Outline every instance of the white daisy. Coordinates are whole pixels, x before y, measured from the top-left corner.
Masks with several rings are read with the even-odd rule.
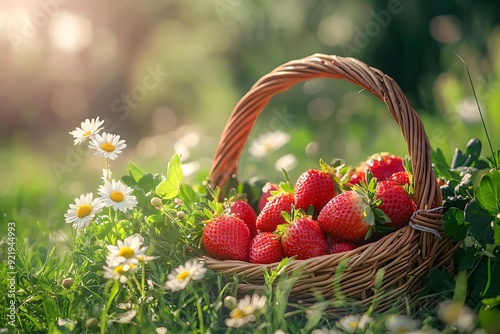
[[[256,294],[252,296],[247,295],[239,301],[237,306],[230,312],[230,318],[225,319],[225,322],[228,327],[239,328],[247,323],[256,321],[257,317],[264,312],[267,300],[265,296],[260,296]]]
[[[107,263],[109,267],[114,267],[120,264],[138,264],[145,255],[148,248],[148,246],[141,247],[143,242],[143,238],[139,235],[135,234],[128,237],[123,240],[117,240],[117,246],[111,245],[106,245],[110,253],[107,258]]]
[[[119,153],[126,147],[125,140],[120,140],[120,137],[121,136],[107,133],[102,133],[102,135],[97,133],[93,139],[92,137],[89,147],[96,150],[95,155],[103,156],[112,160],[116,159]]]
[[[473,312],[466,306],[460,303],[453,301],[448,300],[440,303],[437,310],[439,318],[446,323],[455,327],[461,332],[465,332],[469,331],[473,328],[475,320],[475,316]]]
[[[207,269],[204,267],[204,263],[200,262],[196,259],[189,259],[185,264],[180,266],[172,271],[168,276],[167,281],[164,286],[171,291],[176,291],[184,289],[188,284],[192,280],[201,280],[204,276]]]
[[[114,266],[105,266],[103,267],[104,271],[104,278],[106,278],[120,281],[120,283],[124,284],[128,281],[128,277],[132,274],[136,272],[138,268],[138,266],[132,263],[128,264],[121,264]]]
[[[288,133],[281,131],[276,131],[274,132],[268,132],[261,135],[256,139],[252,142],[249,148],[249,153],[255,158],[260,158],[264,157],[271,152],[276,150],[284,145],[289,142],[291,137]]]
[[[131,310],[129,311],[128,311],[119,315],[119,318],[115,321],[118,323],[127,324],[125,323],[130,323],[135,316],[136,316],[137,312],[136,310]]]
[[[320,329],[315,329],[310,333],[313,334],[340,334],[340,332],[338,330],[334,329],[328,329],[324,327]]]
[[[336,324],[336,326],[345,331],[349,333],[353,333],[357,331],[357,329],[362,329],[369,323],[373,321],[373,319],[369,317],[362,315],[364,316],[358,315],[347,315],[340,319]]]
[[[81,127],[69,132],[74,138],[74,146],[83,142],[87,139],[92,139],[103,127],[100,126],[105,122],[100,120],[98,116],[97,118],[91,120],[87,119],[83,122],[81,122]]]
[[[385,320],[385,326],[389,333],[403,334],[404,333],[411,333],[419,327],[420,323],[419,321],[409,318],[403,315],[389,315]]]
[[[81,194],[80,198],[75,198],[75,204],[70,204],[70,208],[65,215],[66,223],[73,223],[73,227],[78,228],[88,226],[90,222],[94,217],[98,213],[102,211],[104,204],[99,198],[93,199],[93,193],[88,193],[85,195]]]
[[[125,185],[120,181],[113,180],[110,182],[105,182],[105,184],[100,186],[97,193],[101,196],[101,200],[104,202],[107,207],[112,207],[115,211],[119,210],[125,212],[129,209],[133,208],[138,204],[137,199],[133,194],[132,196],[133,189]]]

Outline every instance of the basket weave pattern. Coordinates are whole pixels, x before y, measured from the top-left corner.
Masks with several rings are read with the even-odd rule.
[[[232,178],[236,178],[238,160],[260,113],[274,95],[287,90],[298,82],[320,78],[330,78],[343,79],[361,87],[383,101],[399,126],[406,142],[413,169],[414,181],[414,198],[419,210],[412,220],[413,224],[442,233],[441,193],[431,166],[431,150],[422,122],[395,81],[377,69],[370,67],[357,59],[319,54],[315,54],[308,57],[283,64],[258,80],[234,108],[224,129],[214,157],[209,176],[212,185],[224,188]],[[419,292],[430,268],[434,266],[452,268],[451,258],[454,250],[450,239],[409,227],[405,227],[389,234],[375,242],[364,245],[346,253],[327,255],[304,260],[294,260],[287,268],[287,272],[300,271],[301,275],[292,288],[291,297],[304,302],[313,302],[318,291],[325,299],[333,299],[335,294],[334,287],[335,273],[340,262],[348,257],[347,266],[338,283],[343,295],[353,299],[357,306],[368,306],[375,297],[374,292],[375,279],[378,269],[383,268],[385,273],[379,293],[390,295],[378,304],[378,309],[387,309],[403,294],[414,296]],[[236,275],[244,281],[240,288],[255,289],[263,284],[263,270],[277,265],[263,265],[231,260],[221,261],[205,256],[208,267],[216,271],[229,275]]]

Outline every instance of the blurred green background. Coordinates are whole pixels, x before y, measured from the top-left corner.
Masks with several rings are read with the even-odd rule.
[[[128,161],[132,161],[148,172],[165,172],[167,163],[174,151],[182,154],[187,180],[200,181],[208,171],[220,135],[231,110],[256,80],[281,64],[316,53],[355,57],[393,77],[399,84],[422,119],[433,148],[440,147],[450,158],[455,147],[463,147],[472,135],[486,141],[464,66],[455,53],[464,58],[470,68],[478,96],[494,145],[498,148],[500,133],[495,131],[500,122],[500,6],[498,1],[447,0],[434,2],[403,0],[378,1],[318,0],[249,1],[235,0],[186,1],[0,0],[0,211],[6,220],[36,215],[43,221],[38,228],[55,230],[65,226],[63,215],[69,204],[82,193],[95,192],[105,163],[82,147],[75,147],[69,133],[86,118],[99,117],[106,120],[106,130],[119,135],[126,140],[127,147],[121,156],[110,164],[115,176],[126,174]],[[293,181],[304,169],[316,167],[319,159],[341,158],[354,165],[376,151],[386,151],[404,156],[406,147],[400,132],[383,103],[357,87],[338,80],[315,80],[298,85],[274,98],[260,117],[248,144],[262,142],[245,151],[240,161],[240,178],[262,177],[271,180],[281,181],[280,167],[287,168]],[[269,131],[274,133],[270,140],[274,143],[284,139],[281,147],[266,146],[262,139]],[[280,123],[272,120],[278,115],[292,115]]]

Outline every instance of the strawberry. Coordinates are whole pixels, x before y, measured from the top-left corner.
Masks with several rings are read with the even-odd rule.
[[[329,246],[328,247],[328,253],[330,254],[334,254],[349,251],[354,249],[357,248],[357,245],[353,243],[328,235],[327,240]]]
[[[257,217],[256,224],[257,229],[263,232],[274,232],[277,226],[286,222],[282,216],[282,211],[289,212],[291,211],[291,208],[294,203],[294,195],[290,193],[282,192],[271,197]]]
[[[327,254],[327,244],[323,233],[317,222],[310,216],[299,216],[295,218],[289,223],[279,228],[282,229],[281,244],[287,257],[296,257],[296,259],[302,260]]]
[[[397,228],[403,227],[408,224],[411,216],[417,209],[416,204],[401,185],[396,182],[391,180],[378,182],[376,186],[376,199],[382,199],[382,203],[377,207],[384,212],[391,220],[387,225]]]
[[[375,207],[380,203],[371,200],[360,191],[350,190],[339,194],[329,201],[321,211],[317,220],[323,231],[334,236],[351,242],[358,243],[363,241],[371,236],[373,232],[384,232],[388,229],[382,226],[387,219],[381,210]]]
[[[257,234],[256,221],[257,216],[254,210],[250,204],[246,201],[242,200],[237,200],[230,203],[230,212],[237,217],[243,220],[249,229],[250,235],[252,238]]]
[[[401,171],[393,174],[388,178],[388,180],[392,180],[401,185],[410,185],[411,174],[405,171]]]
[[[279,236],[273,233],[269,232],[263,232],[258,234],[252,239],[250,243],[249,256],[249,261],[252,263],[266,264],[278,262],[282,260],[286,256],[281,245]]]
[[[350,172],[350,178],[346,185],[349,186],[355,185],[358,184],[365,179],[364,172],[363,170],[354,170]]]
[[[235,260],[247,261],[249,256],[250,232],[246,224],[239,218],[232,215],[223,215],[213,219],[207,223],[202,232],[202,243],[208,255],[216,258],[222,260],[230,259]]]
[[[365,163],[365,167],[363,168],[370,170],[374,177],[376,177],[378,181],[382,181],[387,179],[393,174],[401,171],[405,171],[402,158],[392,155],[386,153],[382,153],[371,156]]]
[[[272,196],[271,191],[275,191],[278,189],[278,185],[268,182],[267,182],[262,189],[262,193],[258,203],[257,211],[260,213],[270,197]]]
[[[317,216],[326,203],[335,196],[336,192],[333,177],[333,173],[330,166],[320,160],[321,170],[314,169],[310,169],[300,175],[297,179],[294,190],[295,208],[306,211],[310,205],[314,208],[314,216]]]

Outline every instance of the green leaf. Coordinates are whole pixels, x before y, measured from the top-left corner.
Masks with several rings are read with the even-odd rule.
[[[468,233],[475,239],[484,247],[488,244],[493,244],[493,230],[491,226],[492,218],[478,203],[474,198],[466,205],[465,212],[464,221],[469,224]]]
[[[182,180],[182,171],[180,157],[176,152],[172,157],[168,165],[167,174],[165,179],[161,181],[158,185],[155,190],[158,195],[167,199],[172,199],[179,194],[179,190],[180,184]]]
[[[191,212],[194,210],[194,203],[199,202],[200,198],[197,193],[193,190],[193,188],[187,185],[181,185],[179,191],[179,195],[185,207]]]
[[[148,173],[144,175],[143,176],[139,181],[137,185],[142,189],[143,189],[145,193],[147,193],[152,190],[155,186],[155,181],[153,175],[149,173]]]
[[[432,155],[433,167],[438,177],[443,177],[446,179],[451,180],[455,180],[460,179],[459,174],[451,171],[449,169],[449,165],[444,156],[443,152],[438,148],[436,151],[432,151]]]
[[[128,165],[128,168],[130,176],[133,178],[136,183],[142,178],[145,173],[142,169],[132,162],[130,161]]]
[[[469,141],[466,145],[466,153],[473,162],[476,162],[479,158],[481,153],[482,147],[481,142],[478,138],[473,138],[469,140]]]
[[[443,227],[446,234],[452,237],[452,241],[455,242],[462,240],[466,237],[467,229],[467,225],[464,220],[464,212],[457,208],[450,208],[443,216]]]
[[[494,151],[491,156],[487,158],[487,161],[490,168],[493,168],[498,170],[500,167],[500,150],[496,150],[498,151]]]
[[[479,312],[479,316],[478,317],[480,325],[480,329],[481,327],[487,333],[500,333],[500,323],[498,320],[500,317],[500,310],[496,309],[491,309],[481,308]]]
[[[497,220],[493,225],[494,234],[494,238],[495,244],[496,246],[500,246],[500,224]]]
[[[429,285],[432,290],[441,294],[444,294],[448,296],[448,299],[452,295],[455,285],[454,279],[446,268],[440,270],[437,268],[432,268],[429,272]]]
[[[495,170],[487,174],[483,175],[480,181],[479,185],[476,190],[476,199],[479,205],[487,211],[490,215],[495,216],[499,213],[500,209],[500,171]]]

